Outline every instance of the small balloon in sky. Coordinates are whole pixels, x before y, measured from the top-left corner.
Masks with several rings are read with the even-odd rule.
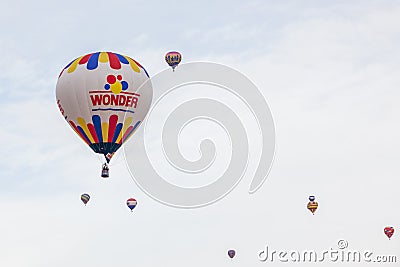
[[[315,201],[315,196],[309,196],[309,198],[310,202],[307,205],[307,209],[308,209],[312,212],[313,216],[318,207],[318,203],[316,202]]]
[[[86,193],[85,193],[81,195],[81,200],[85,205],[86,207],[86,205],[89,201],[90,199],[90,195]]]
[[[394,233],[394,228],[392,227],[385,227],[384,230],[385,235],[390,239],[393,235]]]
[[[231,249],[232,250],[228,250],[228,255],[231,259],[235,257],[236,253],[235,250]]]
[[[165,56],[165,60],[170,67],[172,67],[173,71],[174,71],[177,66],[178,66],[181,61],[181,55],[180,53],[175,51],[170,51],[172,52],[168,52]]]
[[[132,198],[129,198],[127,201],[127,205],[130,210],[133,211],[133,209],[137,206],[137,202],[136,199]]]

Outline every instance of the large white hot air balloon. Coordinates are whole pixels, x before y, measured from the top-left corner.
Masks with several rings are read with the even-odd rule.
[[[74,60],[64,68],[59,76],[56,88],[56,98],[60,111],[68,123],[86,144],[96,153],[103,154],[108,164],[114,154],[128,138],[132,135],[143,120],[150,107],[153,93],[151,89],[138,90],[141,85],[149,79],[147,72],[140,64],[130,57],[110,52],[97,52],[82,56]]]

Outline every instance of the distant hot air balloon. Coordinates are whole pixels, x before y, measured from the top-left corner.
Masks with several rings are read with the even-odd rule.
[[[311,201],[307,204],[307,208],[312,212],[313,216],[318,207],[318,203],[314,201],[315,199],[315,197],[313,196],[309,196],[309,200]]]
[[[67,65],[60,73],[56,87],[56,95],[57,103],[63,117],[82,140],[96,153],[103,154],[108,164],[114,154],[135,131],[141,123],[149,110],[153,93],[151,89],[138,91],[139,87],[150,78],[147,72],[140,64],[130,57],[110,52],[96,52],[79,57]],[[102,169],[102,177],[108,177],[108,170]]]
[[[81,201],[86,205],[89,201],[90,199],[90,195],[86,193],[81,195]]]
[[[179,52],[171,51],[173,52],[168,52],[165,56],[165,60],[168,64],[168,65],[172,67],[173,70],[173,72],[176,67],[177,66],[178,66],[181,61],[181,54]]]
[[[129,207],[132,212],[133,210],[136,206],[137,205],[137,201],[133,198],[129,198],[127,201],[127,202],[128,209]]]
[[[228,256],[232,259],[235,255],[236,254],[235,250],[229,250],[228,252]]]
[[[392,227],[385,227],[384,230],[385,235],[390,239],[393,235],[394,233],[394,228]]]

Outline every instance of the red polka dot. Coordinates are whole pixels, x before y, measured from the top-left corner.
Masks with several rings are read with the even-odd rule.
[[[118,80],[122,80],[122,76],[120,75],[118,75],[117,78]]]
[[[108,75],[107,78],[107,82],[110,84],[114,84],[116,81],[116,77],[113,75]]]

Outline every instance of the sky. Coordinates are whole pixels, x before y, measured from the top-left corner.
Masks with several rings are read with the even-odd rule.
[[[266,247],[277,250],[315,250],[319,252],[336,246],[339,239],[346,240],[352,250],[371,250],[377,255],[396,255],[400,262],[400,238],[396,232],[390,242],[383,233],[384,226],[400,227],[400,214],[396,211],[400,202],[399,189],[400,128],[399,124],[400,44],[400,3],[396,1],[132,1],[0,1],[0,49],[2,53],[0,60],[0,145],[3,149],[3,159],[0,164],[0,265],[12,267],[81,266],[244,266],[283,265],[310,266],[306,263],[259,262],[257,253]],[[276,132],[276,155],[271,171],[264,185],[253,195],[248,194],[248,187],[257,165],[257,136],[252,129],[254,122],[247,122],[248,114],[238,107],[249,127],[250,163],[241,183],[226,197],[212,205],[197,209],[179,209],[163,205],[142,192],[132,179],[121,154],[111,167],[111,178],[106,180],[99,178],[100,160],[72,131],[59,112],[55,99],[55,90],[58,74],[67,63],[79,56],[94,51],[115,51],[132,57],[141,63],[152,76],[166,69],[164,54],[171,50],[181,51],[184,62],[206,61],[220,63],[236,69],[251,79],[265,96],[274,117]],[[200,131],[196,125],[182,134],[182,154],[191,159],[199,158],[198,149],[193,147],[193,132],[214,136],[217,147],[224,137],[224,132],[214,125],[207,125],[208,131]],[[320,206],[313,217],[306,207],[309,195],[315,195]],[[210,88],[201,90],[192,88],[186,97],[213,95]],[[131,213],[124,204],[131,196],[138,200],[138,207]],[[87,192],[93,197],[86,208],[80,201],[80,195]],[[237,256],[231,261],[227,256],[227,249],[236,248]],[[230,158],[221,158],[217,170],[223,170]],[[317,265],[328,266],[339,263],[324,262]],[[215,179],[212,172],[205,182]],[[180,101],[181,94],[170,99]]]

